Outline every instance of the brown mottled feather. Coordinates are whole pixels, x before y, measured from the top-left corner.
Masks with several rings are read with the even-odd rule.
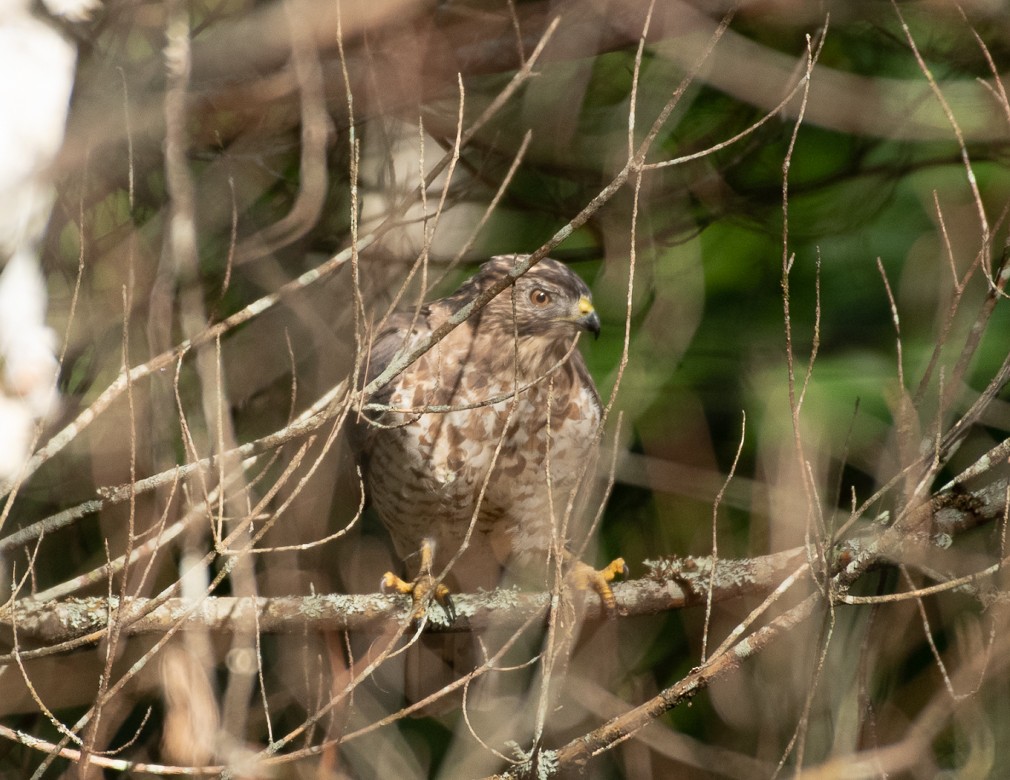
[[[450,574],[450,582],[460,590],[497,585],[500,568],[510,560],[535,560],[549,548],[591,450],[602,411],[597,391],[577,349],[547,378],[542,377],[570,351],[579,329],[598,329],[598,320],[589,305],[590,290],[578,276],[556,260],[545,259],[376,393],[368,402],[393,407],[385,411],[366,410],[357,425],[356,439],[370,501],[390,533],[400,557],[415,555],[425,537],[436,541],[435,574],[460,550],[477,509],[468,546]],[[453,294],[412,311],[395,314],[373,341],[368,359],[368,380],[377,376],[400,350],[418,343],[461,307],[511,269],[520,256],[504,256],[491,259]],[[508,393],[532,382],[531,388],[519,394],[506,431],[512,400],[462,409]],[[452,405],[453,412],[424,412],[422,406]],[[487,490],[478,510],[476,501],[486,478]],[[491,470],[494,450],[503,437],[500,455]],[[546,292],[551,301],[543,305],[538,291]]]

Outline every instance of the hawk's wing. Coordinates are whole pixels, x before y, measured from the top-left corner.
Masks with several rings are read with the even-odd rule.
[[[431,319],[434,308],[441,315],[450,316],[478,295],[490,282],[479,274],[468,279],[452,294],[440,299],[424,304],[419,307],[393,313],[372,341],[366,361],[365,383],[370,382],[386,368],[394,357],[409,341],[427,337],[432,330]],[[374,399],[380,403],[383,391],[389,392],[390,383],[378,391]],[[480,312],[476,312],[472,319],[479,323]]]
[[[425,305],[416,310],[395,312],[388,319],[385,325],[374,338],[365,357],[365,372],[364,385],[370,383],[386,369],[396,355],[411,342],[426,337],[432,331],[429,319],[431,312],[430,305]],[[385,403],[392,392],[396,382],[395,377],[365,402]]]
[[[437,304],[426,304],[416,309],[393,312],[372,340],[364,359],[364,376],[358,387],[365,387],[386,369],[398,353],[428,336],[432,330],[431,321],[432,307]],[[347,433],[350,445],[360,466],[367,472],[373,436],[383,429],[370,424],[368,420],[383,421],[383,412],[364,409],[359,412],[352,412],[348,419]],[[387,405],[406,374],[409,375],[412,369],[409,365],[401,375],[393,378],[369,397],[362,400],[362,407],[371,404]]]

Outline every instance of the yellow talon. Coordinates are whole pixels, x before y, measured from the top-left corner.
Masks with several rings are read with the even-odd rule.
[[[406,581],[391,572],[387,571],[382,577],[380,586],[382,593],[389,593],[394,592],[405,595],[411,595],[414,591],[414,584]]]
[[[569,582],[575,589],[584,591],[592,588],[599,596],[609,614],[614,614],[617,608],[616,599],[609,584],[619,575],[628,576],[628,568],[624,559],[619,556],[602,569],[598,570],[581,561],[576,561],[568,575]]]
[[[430,597],[440,604],[452,620],[454,612],[449,588],[441,582],[437,583],[431,573],[431,568],[433,557],[433,541],[426,539],[422,542],[420,572],[414,581],[408,582],[391,572],[386,572],[381,579],[380,588],[383,593],[395,592],[404,595],[410,595],[412,599],[412,620],[419,620],[424,614]]]

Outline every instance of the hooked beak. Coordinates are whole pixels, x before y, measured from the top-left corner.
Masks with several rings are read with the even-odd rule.
[[[579,327],[594,334],[594,338],[598,338],[601,328],[601,321],[592,304],[588,297],[584,296],[579,299],[578,308],[579,314],[575,321],[578,327]]]

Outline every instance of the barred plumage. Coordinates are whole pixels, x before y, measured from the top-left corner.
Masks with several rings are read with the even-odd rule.
[[[602,411],[598,394],[574,341],[579,331],[600,331],[588,286],[560,261],[544,259],[369,399],[371,406],[357,423],[356,439],[370,499],[403,559],[416,553],[426,538],[435,542],[434,572],[438,573],[456,555],[469,532],[469,543],[447,578],[454,590],[496,585],[500,569],[510,560],[528,563],[547,552],[592,450]],[[495,256],[453,294],[415,310],[395,314],[373,341],[368,360],[369,380],[380,373],[398,351],[418,343],[467,302],[503,276],[522,256]]]

